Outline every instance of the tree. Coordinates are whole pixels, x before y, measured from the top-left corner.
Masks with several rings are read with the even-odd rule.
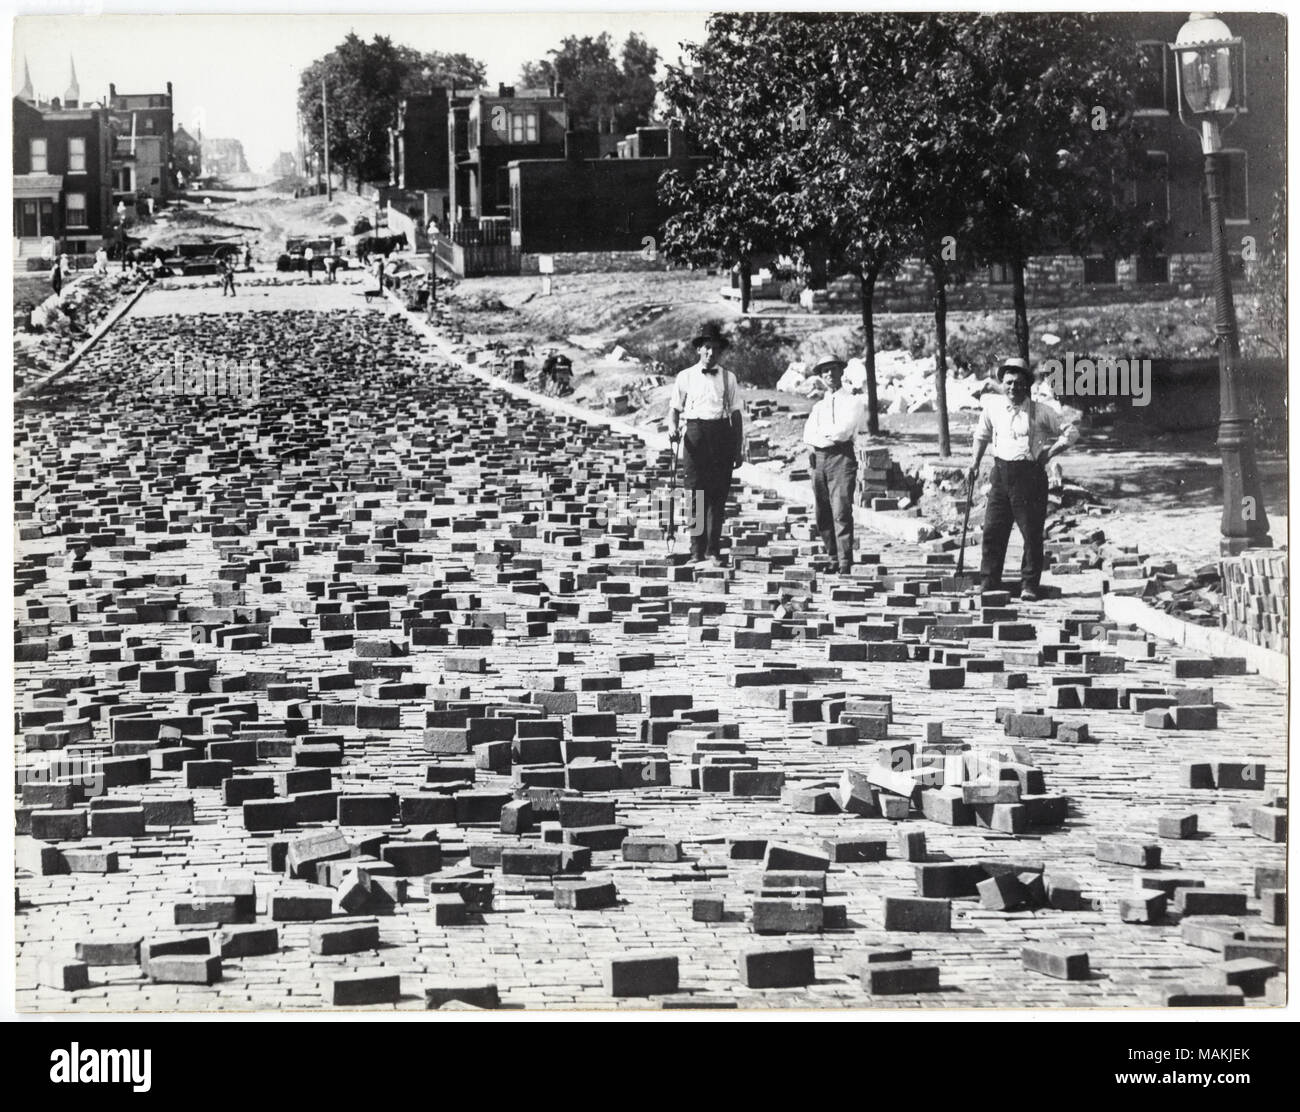
[[[718,263],[739,268],[742,312],[748,312],[753,264],[759,254],[779,251],[791,240],[803,192],[790,153],[793,143],[788,133],[798,120],[772,107],[788,103],[794,75],[774,74],[771,84],[754,81],[753,58],[779,48],[780,28],[774,17],[757,14],[721,14],[710,17],[706,42],[689,46],[691,65],[670,68],[662,89],[671,122],[687,131],[697,149],[709,156],[706,165],[668,170],[660,179],[660,195],[673,214],[665,224],[662,247],[670,257],[693,263]]]
[[[793,25],[783,30],[780,41],[794,50],[797,57],[773,59],[772,64],[801,73],[804,87],[795,113],[802,125],[796,135],[803,140],[796,157],[804,204],[796,219],[795,239],[808,257],[818,258],[825,274],[844,269],[859,279],[859,301],[863,325],[869,431],[879,433],[879,411],[875,365],[874,291],[878,280],[894,271],[911,244],[911,230],[906,218],[904,187],[890,164],[879,124],[889,115],[906,109],[894,101],[894,91],[902,75],[891,71],[899,39],[905,28],[897,18],[886,14],[785,16]],[[825,58],[833,64],[819,66],[799,65],[799,58]]]
[[[395,118],[400,99],[439,85],[477,86],[484,80],[484,64],[463,55],[422,53],[378,35],[368,44],[351,32],[337,48],[304,69],[300,79],[298,106],[310,150],[318,156],[323,152],[322,79],[329,112],[329,159],[343,171],[345,188],[349,172],[356,181],[386,180],[388,173],[388,130]]]
[[[559,47],[548,52],[551,57],[523,65],[519,83],[525,87],[547,87],[553,82],[562,83],[572,122],[597,131],[602,131],[606,120],[616,133],[627,133],[651,120],[655,97],[655,77],[659,52],[634,31],[623,45],[620,65],[613,55],[613,40],[607,32],[595,38],[567,36]]]
[[[407,72],[403,81],[402,96],[410,96],[428,92],[435,88],[478,89],[486,85],[486,69],[483,62],[462,53],[449,54],[435,51],[423,53],[406,47],[398,47],[399,56],[407,63]]]
[[[1163,227],[1146,221],[1126,192],[1144,171],[1142,145],[1133,114],[1134,101],[1129,75],[1143,61],[1131,43],[1117,41],[1104,30],[1104,21],[1095,15],[1001,13],[963,16],[956,29],[960,49],[969,62],[964,75],[971,83],[969,101],[985,124],[978,165],[970,168],[980,210],[974,247],[981,261],[1003,263],[1011,271],[1016,339],[1021,358],[1030,359],[1024,266],[1030,255],[1062,247],[1081,255],[1099,248],[1109,254],[1127,254],[1142,247],[1156,248]]]

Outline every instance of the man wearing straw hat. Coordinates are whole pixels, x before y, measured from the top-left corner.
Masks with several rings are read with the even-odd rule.
[[[1034,401],[1030,396],[1034,375],[1026,360],[1014,357],[1003,360],[998,372],[1004,395],[988,395],[974,438],[974,455],[967,473],[968,485],[972,490],[985,450],[992,444],[994,461],[983,529],[981,573],[982,591],[998,590],[1012,523],[1019,529],[1024,543],[1020,598],[1024,601],[1037,601],[1043,564],[1043,540],[1048,498],[1047,463],[1077,441],[1079,432],[1073,424],[1063,424],[1060,415],[1054,408]]]
[[[692,342],[699,354],[699,361],[677,374],[669,405],[669,435],[675,452],[680,439],[683,443],[683,482],[692,495],[691,564],[700,564],[709,560],[721,567],[721,537],[725,505],[734,469],[742,463],[742,420],[738,384],[735,375],[719,367],[718,359],[729,343],[716,323],[706,324]]]
[[[828,356],[815,363],[810,375],[823,378],[830,384],[827,394],[812,407],[805,424],[804,441],[812,450],[810,459],[816,507],[816,525],[830,560],[842,576],[852,573],[854,532],[853,507],[857,475],[856,436],[865,429],[866,412],[859,394],[845,379],[846,363]]]

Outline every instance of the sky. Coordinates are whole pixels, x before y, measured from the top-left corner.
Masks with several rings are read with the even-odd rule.
[[[635,30],[660,50],[661,65],[679,61],[681,41],[703,41],[707,13],[686,11],[632,12],[605,9],[586,12],[502,12],[406,14],[78,15],[18,15],[13,25],[12,93],[22,86],[24,58],[29,65],[34,89],[44,99],[65,94],[72,56],[83,101],[104,99],[112,81],[120,94],[164,91],[167,80],[173,81],[175,124],[193,132],[200,126],[205,136],[241,139],[251,169],[265,170],[279,152],[295,149],[297,87],[301,69],[336,46],[350,30],[367,40],[380,33],[417,50],[467,54],[486,62],[488,84],[515,83],[523,62],[541,59],[567,35],[596,35],[608,31],[619,46]]]

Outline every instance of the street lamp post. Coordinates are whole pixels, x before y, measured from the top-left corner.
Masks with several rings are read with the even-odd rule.
[[[1223,188],[1226,175],[1226,157],[1222,151],[1222,131],[1233,124],[1240,109],[1243,90],[1234,88],[1234,73],[1242,73],[1243,40],[1233,37],[1226,24],[1209,14],[1193,13],[1171,48],[1175,56],[1180,121],[1199,134],[1203,155],[1210,223],[1214,291],[1216,308],[1214,329],[1220,370],[1220,414],[1218,440],[1223,472],[1222,554],[1234,555],[1248,548],[1273,546],[1255,459],[1253,417],[1241,414],[1240,351],[1223,216]]]

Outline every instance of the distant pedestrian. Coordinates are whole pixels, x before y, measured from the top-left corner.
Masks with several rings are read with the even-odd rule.
[[[252,272],[252,257],[251,246],[245,243],[243,258],[243,262],[245,271]]]
[[[67,256],[63,255],[56,259],[50,273],[50,283],[56,297],[61,299],[61,292],[64,284],[65,274],[65,269],[67,262]]]
[[[222,262],[222,297],[226,296],[228,291],[230,296],[236,296],[235,279],[235,267],[234,256],[227,256]]]
[[[854,538],[853,509],[857,474],[856,437],[866,428],[866,412],[860,396],[844,379],[846,364],[838,359],[823,359],[814,365],[810,375],[824,377],[830,384],[830,392],[813,406],[805,424],[804,441],[812,450],[810,459],[816,507],[816,525],[828,555],[841,575],[851,574],[853,564]]]
[[[106,275],[108,271],[109,255],[103,244],[96,250],[94,258],[94,274],[101,276]]]
[[[310,281],[312,277],[315,257],[314,250],[309,246],[304,249],[304,258],[307,276]]]
[[[336,282],[336,275],[341,263],[337,250],[334,250],[327,256],[326,263],[327,276],[330,283]]]
[[[1078,429],[1071,423],[1064,422],[1056,408],[1029,397],[1035,376],[1025,360],[1015,357],[1003,360],[998,372],[1005,394],[987,394],[974,439],[972,462],[967,472],[968,485],[972,490],[985,450],[992,444],[994,461],[983,529],[981,576],[983,592],[999,589],[1008,540],[1013,522],[1020,531],[1024,546],[1021,573],[1021,601],[1037,601],[1043,564],[1043,538],[1048,505],[1047,463],[1078,440]]]
[[[669,435],[675,452],[679,440],[683,441],[683,475],[685,487],[693,493],[692,553],[690,563],[701,564],[712,558],[714,566],[721,566],[721,537],[725,507],[734,469],[742,464],[742,412],[736,375],[720,368],[717,361],[729,343],[715,322],[704,326],[692,342],[699,353],[699,362],[677,374],[669,405]]]
[[[385,269],[386,271],[386,261],[381,255],[377,262],[377,270],[378,286],[381,293],[385,290],[386,286]]]

